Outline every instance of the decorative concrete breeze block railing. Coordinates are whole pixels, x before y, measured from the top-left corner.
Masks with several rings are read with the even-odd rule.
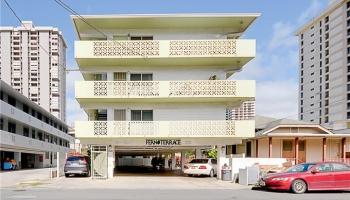
[[[218,97],[223,96],[236,96],[236,81],[230,80],[195,80],[193,81],[93,81],[93,96],[98,97],[119,97],[187,97],[197,97],[214,96]],[[92,88],[90,88],[86,91],[91,91]]]
[[[196,56],[235,56],[237,52],[236,51],[236,40],[229,40],[224,40],[155,40],[133,41],[116,41],[112,40],[108,41],[92,41],[93,52],[93,56],[112,57],[137,57],[141,56],[148,57],[156,57],[160,56],[169,57]]]
[[[200,137],[213,136],[211,137],[220,136],[235,136],[235,122],[228,120],[202,120],[200,121],[89,121],[83,122],[86,128],[93,126],[93,132],[94,136],[120,137],[124,136],[129,137],[131,136],[136,137],[153,137],[151,136],[160,137]]]

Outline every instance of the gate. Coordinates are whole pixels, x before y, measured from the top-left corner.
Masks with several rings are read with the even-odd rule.
[[[107,177],[108,172],[107,151],[107,146],[101,145],[92,145],[91,148],[91,164],[92,178],[106,179]]]

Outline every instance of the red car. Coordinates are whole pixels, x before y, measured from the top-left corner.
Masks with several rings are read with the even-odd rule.
[[[259,181],[259,185],[268,189],[275,190],[290,190],[296,193],[303,193],[307,191],[316,190],[350,190],[350,166],[346,164],[342,163],[334,162],[322,162],[318,163],[305,163],[296,165],[290,168],[283,173],[278,173],[270,174],[264,177]]]

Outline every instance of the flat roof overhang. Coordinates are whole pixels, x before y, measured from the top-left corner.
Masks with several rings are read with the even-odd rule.
[[[86,106],[83,104],[93,104],[116,103],[173,103],[225,103],[228,105],[232,106],[236,106],[241,104],[242,102],[247,101],[253,100],[256,98],[254,97],[176,97],[158,98],[152,97],[144,98],[146,97],[134,98],[129,98],[107,97],[109,98],[103,97],[99,97],[101,98],[76,98],[76,99],[82,107]]]
[[[94,69],[95,70],[99,67],[103,67],[122,68],[126,66],[152,66],[150,67],[157,66],[164,68],[176,66],[181,67],[195,66],[199,66],[202,68],[208,67],[209,68],[224,68],[228,70],[239,70],[255,57],[189,57],[173,58],[165,57],[163,58],[76,58],[76,61],[79,66],[79,69],[84,70]]]
[[[99,30],[131,29],[223,29],[229,32],[236,33],[242,33],[251,25],[256,18],[260,16],[260,13],[194,13],[190,14],[134,14],[112,15],[80,15],[85,20],[83,20],[78,16],[72,15],[71,17],[76,31],[80,40],[84,38],[80,37],[83,33],[98,32],[91,27],[92,26]]]

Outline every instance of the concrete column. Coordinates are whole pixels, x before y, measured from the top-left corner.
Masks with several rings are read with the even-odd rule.
[[[196,148],[195,151],[195,158],[199,159],[202,158],[202,152],[200,148]]]
[[[114,76],[113,72],[107,72],[107,81],[113,81],[114,80]]]
[[[269,137],[269,149],[268,154],[269,152],[269,158],[273,157],[272,156],[272,137]]]
[[[217,147],[217,179],[221,179],[222,175],[221,177],[221,170],[223,165],[224,165],[226,161],[226,154],[225,150],[226,150],[225,146],[219,145]],[[226,164],[230,164],[228,163],[227,163]]]
[[[21,152],[14,152],[14,158],[16,161],[17,165],[17,169],[21,169]]]
[[[60,177],[60,152],[55,152],[57,153],[56,166],[57,174],[57,178]]]
[[[108,164],[107,169],[107,177],[108,179],[113,178],[114,174],[115,162],[115,154],[113,150],[108,150],[108,156],[107,160]]]
[[[258,158],[259,156],[259,141],[257,138],[255,141],[255,157]]]
[[[170,155],[165,155],[165,159],[164,166],[165,169],[169,169],[168,162],[169,162],[169,158],[167,157]]]
[[[322,161],[326,161],[327,149],[327,139],[325,138],[323,138],[323,143],[322,148],[323,146],[322,151]]]
[[[295,155],[295,164],[299,164],[299,138],[297,137],[296,136],[294,144],[295,148],[294,147],[295,153],[294,151]]]
[[[346,159],[346,138],[342,138],[341,141],[341,150],[342,148],[341,152],[342,154],[341,153],[341,157],[344,163]]]
[[[171,155],[172,163],[171,170],[175,170],[176,168],[176,160],[175,153],[174,151]]]
[[[185,151],[181,151],[181,172],[183,172],[185,163],[185,157],[186,159],[185,155]]]

